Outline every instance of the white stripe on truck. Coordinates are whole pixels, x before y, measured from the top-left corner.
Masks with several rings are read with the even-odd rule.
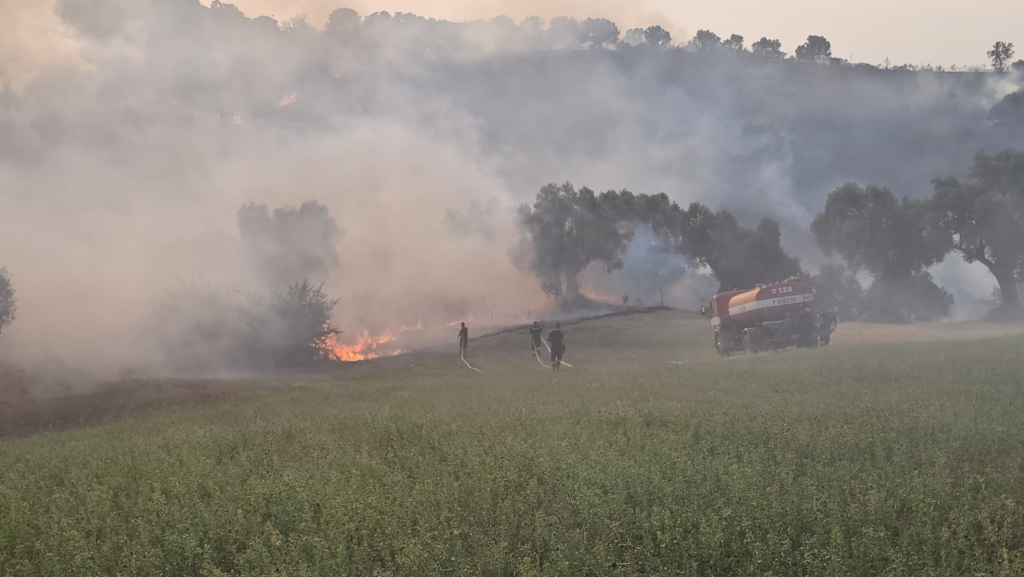
[[[805,294],[780,297],[756,301],[735,307],[729,308],[729,315],[733,316],[750,311],[804,303],[813,302],[814,296],[811,292]]]

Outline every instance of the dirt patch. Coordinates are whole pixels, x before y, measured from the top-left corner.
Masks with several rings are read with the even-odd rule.
[[[169,380],[131,381],[97,384],[88,392],[57,397],[36,397],[8,386],[0,398],[0,438],[23,437],[42,432],[64,430],[116,421],[128,416],[191,408],[220,399],[225,399],[258,389],[281,385],[273,381],[211,380]]]

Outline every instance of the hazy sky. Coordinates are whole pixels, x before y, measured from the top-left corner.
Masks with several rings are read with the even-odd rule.
[[[985,53],[996,40],[1015,42],[1024,51],[1024,0],[992,0],[983,4],[961,0],[703,0],[687,1],[665,0],[233,0],[247,15],[269,14],[281,19],[304,13],[312,25],[322,25],[330,11],[344,4],[364,15],[380,10],[410,12],[425,16],[453,20],[484,18],[505,14],[517,20],[535,14],[549,19],[560,14],[575,17],[599,16],[614,20],[623,28],[657,23],[668,27],[677,37],[688,38],[698,29],[708,28],[723,36],[735,33],[745,36],[749,43],[763,36],[780,39],[788,54],[810,34],[825,35],[832,43],[835,56],[878,64],[889,57],[893,63],[934,64],[983,64],[986,60]]]

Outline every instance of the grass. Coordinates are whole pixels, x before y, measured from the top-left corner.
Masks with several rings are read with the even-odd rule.
[[[853,327],[845,344],[842,325],[831,348],[722,359],[713,353],[704,321],[677,312],[602,319],[567,327],[568,359],[577,369],[545,372],[529,355],[526,334],[505,334],[471,343],[471,360],[484,374],[469,372],[453,353],[421,354],[317,377],[307,386],[262,390],[194,408],[132,418],[111,424],[0,443],[0,575],[1024,575],[1024,337],[1008,336],[961,341],[928,341],[917,326],[913,343],[886,327],[883,345],[862,338],[871,328]]]

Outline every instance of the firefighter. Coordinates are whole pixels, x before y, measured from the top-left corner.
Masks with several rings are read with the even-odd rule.
[[[565,351],[564,339],[564,335],[560,330],[560,323],[556,323],[556,328],[547,336],[551,347],[551,358],[552,368],[556,370],[560,368],[562,357]]]
[[[839,321],[838,315],[834,308],[833,308],[828,311],[819,315],[820,324],[827,326],[829,329],[829,333],[834,331]]]
[[[461,329],[458,335],[459,340],[460,344],[460,356],[464,356],[464,351],[468,350],[468,329],[463,321],[461,324]]]
[[[537,321],[535,321],[529,331],[531,338],[531,353],[539,350],[542,344],[542,329]]]

